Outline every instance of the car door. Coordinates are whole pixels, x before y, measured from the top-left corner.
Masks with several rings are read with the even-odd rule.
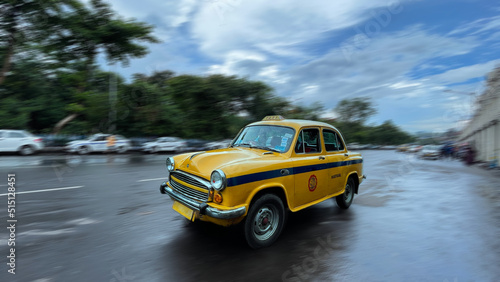
[[[6,140],[7,131],[0,131],[0,151],[7,151],[7,138]]]
[[[91,144],[93,151],[106,151],[107,149],[107,137],[110,135],[100,135],[102,136],[97,136],[91,143]]]
[[[21,132],[15,131],[11,131],[6,134],[6,141],[5,145],[6,147],[6,151],[15,151],[19,148],[24,144],[29,143],[28,136]]]
[[[323,128],[322,131],[323,140],[325,148],[328,167],[329,182],[328,185],[330,188],[329,194],[337,194],[344,189],[344,182],[346,175],[346,167],[344,162],[348,157],[347,153],[346,148],[339,133],[332,129]]]
[[[309,204],[324,197],[328,194],[328,183],[329,179],[326,159],[321,142],[320,129],[315,127],[302,129],[299,133],[292,155],[293,169],[295,185],[295,207],[297,207]]]

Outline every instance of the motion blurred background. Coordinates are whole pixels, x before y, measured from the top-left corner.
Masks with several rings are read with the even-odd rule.
[[[499,91],[498,47],[500,43],[499,5],[491,1],[316,1],[303,3],[227,0],[199,1],[143,1],[63,0],[59,1],[5,0],[0,2],[0,129],[23,129],[43,137],[47,146],[63,146],[67,141],[96,133],[120,134],[133,140],[137,146],[154,137],[167,136],[210,141],[232,138],[243,125],[272,114],[280,114],[288,118],[323,120],[341,129],[348,143],[380,145],[417,144],[450,144],[471,146],[475,151],[476,160],[495,164],[500,154]]]

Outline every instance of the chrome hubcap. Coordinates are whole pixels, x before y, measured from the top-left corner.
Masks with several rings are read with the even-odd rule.
[[[347,202],[351,201],[353,194],[352,188],[350,184],[348,183],[346,186],[344,194],[344,200]]]
[[[270,238],[275,232],[279,221],[279,216],[277,208],[273,206],[263,206],[257,213],[254,218],[253,223],[253,229],[255,236],[258,240],[266,240]]]

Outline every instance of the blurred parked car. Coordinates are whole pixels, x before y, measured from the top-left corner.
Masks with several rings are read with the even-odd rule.
[[[385,150],[395,150],[397,147],[393,145],[383,145],[385,146],[381,146],[380,149]]]
[[[225,139],[223,140],[211,142],[206,144],[206,149],[210,150],[228,148],[232,141],[232,139]]]
[[[359,150],[360,148],[360,147],[359,143],[349,143],[351,144],[347,144],[348,149],[351,150]]]
[[[419,158],[426,159],[431,159],[435,160],[439,159],[441,152],[440,150],[441,146],[435,145],[425,145],[427,146],[423,146],[421,151],[418,153]]]
[[[187,146],[187,142],[177,137],[161,137],[151,142],[147,142],[142,145],[142,151],[151,153],[155,153],[163,151],[172,151],[176,152],[184,150]]]
[[[123,153],[129,150],[131,146],[130,140],[120,135],[114,135],[115,141],[113,148],[108,148],[108,137],[113,136],[110,134],[96,134],[85,140],[77,140],[69,142],[65,147],[65,151],[70,153],[87,154],[93,152],[108,152],[110,151],[119,153]]]
[[[187,140],[186,141],[186,151],[200,151],[207,150],[207,144],[208,142],[204,140],[194,139],[189,139]]]
[[[401,152],[405,152],[409,149],[410,145],[406,144],[402,144],[404,145],[399,145],[396,149],[396,151]]]
[[[407,152],[414,153],[415,153],[419,152],[422,148],[422,146],[420,145],[414,145],[410,146],[407,150]]]
[[[42,138],[35,136],[28,132],[23,130],[0,130],[0,152],[17,152],[22,155],[30,155],[35,153],[41,150],[44,146]]]

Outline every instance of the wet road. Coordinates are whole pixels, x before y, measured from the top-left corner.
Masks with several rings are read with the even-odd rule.
[[[172,201],[159,193],[158,188],[166,174],[164,162],[167,155],[148,155],[36,156],[30,157],[0,156],[0,195],[7,192],[7,173],[15,173],[17,192],[27,192],[16,196],[16,275],[7,273],[6,258],[9,254],[7,222],[7,196],[0,196],[0,230],[0,281],[301,281],[499,281],[500,275],[500,177],[493,172],[447,160],[429,161],[413,159],[410,155],[388,151],[364,151],[365,172],[368,176],[349,210],[343,212],[331,200],[291,215],[279,240],[271,247],[260,250],[248,249],[239,228],[223,228],[207,224],[190,224],[171,209]]]

